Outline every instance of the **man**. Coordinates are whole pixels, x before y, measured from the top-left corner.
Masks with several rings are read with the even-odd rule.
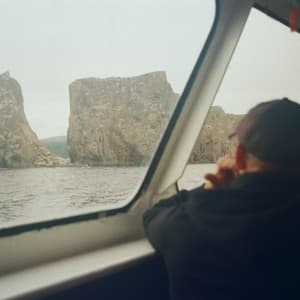
[[[171,299],[300,299],[300,198],[299,194],[300,140],[300,105],[285,98],[262,103],[251,109],[238,125],[235,134],[239,142],[234,159],[224,158],[218,161],[216,174],[209,174],[205,176],[208,181],[204,186],[190,191],[182,191],[170,198],[163,200],[145,213],[144,218],[145,232],[151,243],[164,258],[169,277]]]

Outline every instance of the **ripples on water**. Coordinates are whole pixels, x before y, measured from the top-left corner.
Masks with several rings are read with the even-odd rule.
[[[146,171],[146,167],[109,167],[89,168],[85,167],[83,168],[44,168],[22,169],[0,169],[0,226],[5,226],[11,223],[23,223],[52,218],[79,212],[86,209],[112,208],[127,202],[129,196],[132,196]],[[189,189],[199,185],[203,182],[203,173],[212,169],[212,165],[189,165],[184,176],[179,182],[179,187]]]

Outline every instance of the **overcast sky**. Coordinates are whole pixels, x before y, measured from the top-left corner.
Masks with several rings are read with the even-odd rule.
[[[133,76],[159,70],[165,70],[169,81],[176,92],[181,92],[205,40],[211,26],[214,14],[214,0],[186,0],[182,1],[166,0],[31,0],[0,0],[0,35],[1,39],[0,58],[0,73],[7,71],[20,83],[23,92],[25,112],[32,128],[40,138],[52,136],[65,135],[68,126],[69,108],[68,86],[75,79],[89,77]],[[300,100],[298,77],[296,70],[300,70],[300,36],[289,32],[288,28],[268,18],[257,12],[253,12],[216,100],[216,104],[220,105],[229,113],[244,113],[258,101],[285,96]]]

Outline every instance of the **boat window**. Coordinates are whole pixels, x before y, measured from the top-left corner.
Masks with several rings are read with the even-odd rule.
[[[300,62],[298,58],[300,50],[300,34],[290,32],[289,28],[259,12],[253,8],[239,43],[226,73],[213,105],[210,110],[205,123],[193,150],[188,164],[182,177],[178,183],[180,189],[192,189],[204,183],[203,175],[208,172],[215,171],[215,163],[218,158],[227,154],[233,154],[236,141],[228,139],[228,135],[233,132],[237,123],[249,109],[260,102],[280,98],[287,97],[300,103],[300,92],[298,78],[300,67]]]
[[[123,0],[1,0],[0,5],[0,29],[1,43],[0,78],[0,227],[28,223],[70,215],[124,206],[130,201],[142,180],[162,134],[213,23],[215,8],[214,1],[185,0],[181,1]]]

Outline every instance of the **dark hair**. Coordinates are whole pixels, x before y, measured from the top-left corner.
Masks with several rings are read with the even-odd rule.
[[[235,134],[238,138],[240,143],[245,149],[248,152],[252,154],[261,160],[271,163],[277,166],[281,169],[290,170],[296,170],[300,165],[300,105],[286,98],[264,102],[257,105],[248,112],[240,122],[237,127]]]

